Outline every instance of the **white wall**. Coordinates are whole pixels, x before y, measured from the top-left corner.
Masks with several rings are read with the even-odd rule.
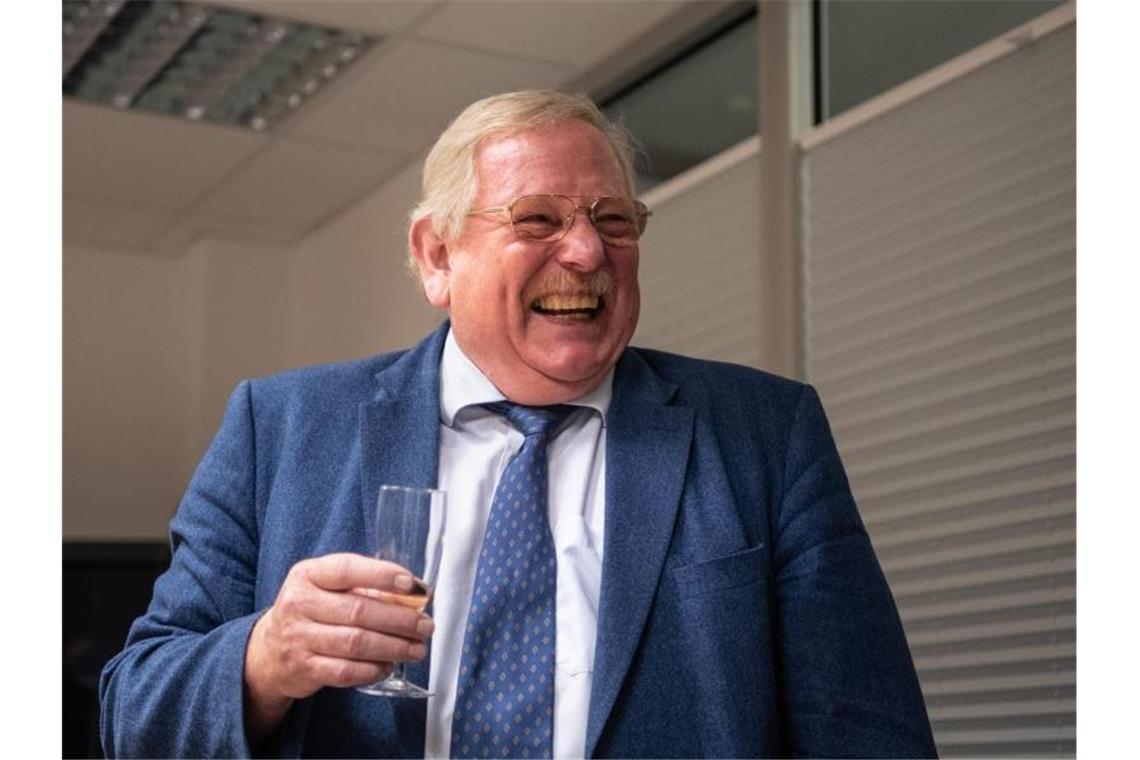
[[[227,241],[206,241],[195,244],[186,254],[189,276],[195,287],[195,355],[192,360],[192,383],[197,396],[189,400],[196,413],[188,431],[195,457],[200,457],[216,431],[229,396],[238,380],[277,372],[289,366],[287,354],[288,325],[288,271],[291,251]]]
[[[193,393],[193,354],[186,349],[194,344],[195,289],[187,276],[186,261],[70,245],[63,247],[64,408],[63,412],[64,538],[129,540],[163,536],[193,462],[187,432],[191,417],[187,402]]]
[[[299,365],[327,362],[397,349],[413,344],[438,324],[442,316],[428,305],[404,269],[408,213],[419,197],[420,162],[415,162],[359,203],[294,247],[289,274],[290,325],[288,349],[290,364]]]
[[[223,240],[198,240],[177,256],[68,245],[64,250],[64,539],[69,540],[165,540],[169,520],[193,470],[217,430],[228,397],[237,381],[312,363],[342,360],[409,346],[435,327],[443,316],[428,306],[404,270],[406,218],[419,192],[418,162],[306,239],[287,249]]]
[[[165,540],[168,522],[195,466],[216,430],[227,396],[238,379],[279,370],[285,366],[287,252],[235,243],[209,242],[196,244],[179,257],[69,245],[64,248],[64,538],[68,540]]]

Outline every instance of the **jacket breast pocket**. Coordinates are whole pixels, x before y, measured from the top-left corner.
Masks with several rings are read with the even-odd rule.
[[[767,574],[768,560],[764,544],[755,547],[718,558],[673,568],[670,573],[679,598],[683,600],[707,594],[755,585],[763,582]]]
[[[673,678],[680,684],[701,684],[714,693],[732,694],[732,699],[690,699],[691,694],[678,691],[678,699],[686,706],[675,722],[697,736],[699,751],[678,754],[727,757],[768,755],[759,739],[745,744],[724,743],[736,733],[726,733],[725,726],[746,727],[739,730],[756,733],[775,730],[770,720],[775,713],[775,665],[772,641],[772,599],[770,557],[767,547],[761,546],[671,569],[670,576],[671,593],[663,594],[659,629],[668,645],[667,666]]]

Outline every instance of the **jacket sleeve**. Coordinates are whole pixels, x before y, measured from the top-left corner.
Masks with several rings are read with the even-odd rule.
[[[821,403],[814,389],[807,385],[800,396],[790,434],[785,464],[783,493],[774,528],[778,612],[783,748],[792,756],[839,757],[934,757],[936,752],[925,707],[906,639],[892,596],[861,521]]]
[[[133,623],[124,649],[107,663],[100,678],[101,740],[107,757],[186,757],[249,756],[243,717],[243,675],[246,641],[259,614],[254,610],[254,585],[258,554],[256,467],[250,384],[243,381],[232,395],[220,430],[197,470],[171,524],[172,559],[170,568],[157,580],[148,611]]]

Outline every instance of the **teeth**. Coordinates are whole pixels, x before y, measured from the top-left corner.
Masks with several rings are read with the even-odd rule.
[[[599,301],[599,297],[595,295],[548,295],[535,300],[533,305],[545,311],[554,311],[588,309],[597,309]]]

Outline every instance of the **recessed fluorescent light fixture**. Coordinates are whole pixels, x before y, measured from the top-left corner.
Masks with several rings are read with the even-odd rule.
[[[193,3],[164,0],[63,0],[63,94],[120,109],[140,110],[265,131],[286,117],[362,55],[376,40],[357,33]]]

